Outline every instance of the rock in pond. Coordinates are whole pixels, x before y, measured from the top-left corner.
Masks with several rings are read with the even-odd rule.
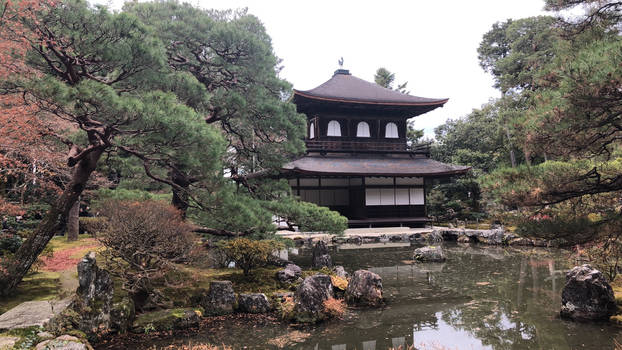
[[[616,307],[614,294],[612,289],[607,280],[600,271],[594,269],[589,265],[586,264],[581,266],[577,266],[570,270],[566,275],[566,283],[562,291],[562,301],[561,316],[575,320],[602,320],[607,319],[616,312]]]
[[[439,246],[429,246],[425,247],[419,248],[414,251],[413,258],[415,261],[424,262],[444,262],[446,259],[443,249]]]
[[[328,268],[332,267],[332,260],[329,254],[329,250],[327,245],[325,241],[319,240],[314,246],[312,252],[312,266],[317,269],[325,267],[329,267]]]
[[[377,306],[383,303],[382,284],[382,278],[378,275],[372,272],[365,270],[356,270],[354,273],[348,284],[345,295],[346,300],[349,304],[354,305]]]
[[[334,296],[332,282],[330,276],[322,274],[306,277],[298,287],[294,296],[295,305],[294,310],[296,321],[304,323],[315,323],[328,317],[324,311],[324,302]]]
[[[218,315],[229,314],[233,312],[235,307],[235,296],[231,281],[211,281],[208,293],[201,299],[201,304],[207,315]]]
[[[295,282],[299,278],[300,278],[302,273],[302,269],[298,266],[294,264],[289,264],[282,270],[277,271],[276,275],[277,279],[282,283],[291,283]]]
[[[250,313],[268,313],[271,309],[271,305],[266,295],[262,293],[252,293],[250,294],[239,294],[238,299],[238,308],[241,312]]]
[[[201,315],[200,311],[189,308],[180,308],[178,309],[169,309],[149,312],[139,315],[134,323],[132,330],[136,333],[143,333],[151,331],[160,331],[177,330],[191,328],[199,325],[201,319]]]
[[[93,348],[88,343],[86,344],[82,341],[76,337],[68,335],[62,335],[52,340],[47,340],[40,343],[36,345],[35,350],[88,350]]]

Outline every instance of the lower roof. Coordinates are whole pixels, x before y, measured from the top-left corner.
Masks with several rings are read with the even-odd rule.
[[[299,174],[318,175],[343,175],[366,176],[426,176],[431,177],[463,174],[469,171],[472,167],[447,164],[426,157],[398,158],[366,156],[351,157],[343,156],[317,156],[309,155],[285,164],[281,169],[285,172],[291,172]]]

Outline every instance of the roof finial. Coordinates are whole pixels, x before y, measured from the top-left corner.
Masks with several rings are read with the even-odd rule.
[[[341,70],[343,67],[344,60],[342,56],[338,61],[338,63]]]

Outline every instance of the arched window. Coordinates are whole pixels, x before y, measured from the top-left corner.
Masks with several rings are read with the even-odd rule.
[[[390,122],[386,124],[385,131],[385,138],[398,138],[398,131],[396,123]]]
[[[359,137],[370,137],[370,131],[368,123],[361,121],[363,122],[359,122],[357,126],[357,132],[356,136]]]
[[[328,124],[327,136],[335,136],[340,137],[341,135],[341,130],[339,122],[335,120],[331,120]]]
[[[312,139],[316,136],[314,134],[315,130],[315,127],[314,122],[311,122],[309,126],[309,138]]]

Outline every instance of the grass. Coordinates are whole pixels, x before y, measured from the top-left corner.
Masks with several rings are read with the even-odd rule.
[[[27,275],[19,285],[13,294],[0,300],[0,314],[1,314],[22,303],[28,301],[40,301],[57,299],[61,290],[60,275],[58,272],[35,272],[37,273]]]

